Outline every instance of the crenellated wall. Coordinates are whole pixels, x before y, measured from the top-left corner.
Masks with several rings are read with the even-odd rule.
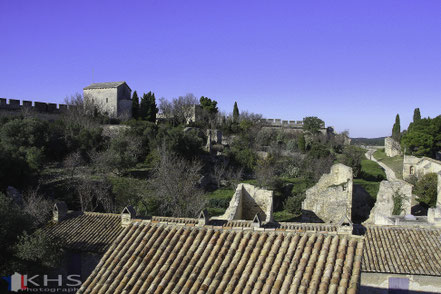
[[[303,128],[303,120],[299,121],[290,120],[272,119],[263,119],[265,118],[261,119],[261,122],[268,126],[277,126],[281,127],[298,128]],[[325,124],[324,124],[320,127],[325,128]]]
[[[67,104],[46,103],[46,102],[23,100],[21,101],[16,99],[12,99],[0,98],[0,110],[17,111],[24,109],[30,109],[35,110],[39,112],[56,113],[62,112],[63,110],[67,110]]]

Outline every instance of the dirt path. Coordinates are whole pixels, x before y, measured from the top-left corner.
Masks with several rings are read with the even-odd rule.
[[[375,149],[368,149],[368,150],[365,154],[366,158],[373,161],[377,163],[385,170],[386,176],[388,181],[394,181],[398,180],[393,170],[385,164],[381,162],[378,161],[373,155],[373,153],[377,150]]]

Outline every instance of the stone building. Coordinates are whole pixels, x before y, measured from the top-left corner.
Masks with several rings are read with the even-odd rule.
[[[134,213],[130,207],[125,209],[122,214],[104,213],[73,211],[68,209],[64,202],[57,202],[53,208],[53,218],[42,230],[55,242],[60,242],[64,253],[63,263],[57,271],[60,274],[78,274],[83,282],[91,273],[104,253],[123,230],[124,221],[127,221]],[[129,212],[133,214],[129,216],[125,216]]]
[[[360,289],[359,293],[364,294],[413,293],[441,293],[441,230],[436,228],[413,226],[374,226],[366,226],[366,231],[364,235],[365,241],[360,283]]]
[[[84,100],[86,105],[91,104],[99,110],[102,114],[107,114],[111,117],[131,117],[131,107],[132,103],[131,98],[131,90],[127,83],[123,81],[117,82],[94,83],[84,88],[83,91]]]
[[[154,220],[134,220],[118,237],[77,293],[353,293],[357,293],[363,252],[363,237],[329,232],[284,229],[263,228],[236,226],[197,225],[190,219],[164,218],[159,222]]]
[[[403,161],[403,179],[407,180],[412,176],[419,178],[429,173],[437,173],[441,171],[441,161],[426,157],[421,158],[409,155],[405,155]]]

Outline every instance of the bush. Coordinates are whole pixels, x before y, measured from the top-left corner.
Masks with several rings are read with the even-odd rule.
[[[435,207],[436,205],[437,193],[437,175],[434,173],[430,173],[425,175],[420,179],[419,179],[414,188],[413,192],[418,196],[417,200],[429,206],[430,207]]]
[[[305,198],[305,194],[304,193],[300,193],[298,194],[297,194],[287,198],[284,204],[284,209],[295,216],[297,216],[301,215],[302,211],[301,205],[302,207],[302,202]]]

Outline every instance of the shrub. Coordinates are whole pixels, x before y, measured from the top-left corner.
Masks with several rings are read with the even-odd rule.
[[[300,193],[298,194],[297,194],[287,198],[284,204],[284,209],[295,216],[297,216],[301,215],[302,211],[301,204],[302,206],[302,202],[305,198],[305,194],[304,193]]]
[[[436,203],[437,195],[437,175],[434,173],[430,173],[425,175],[420,179],[419,179],[414,188],[413,192],[418,196],[417,200],[429,206],[430,207],[435,207]]]

